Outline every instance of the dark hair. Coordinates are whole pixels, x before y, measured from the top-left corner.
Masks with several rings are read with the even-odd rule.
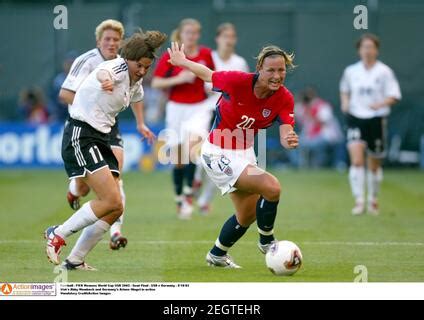
[[[356,49],[359,49],[361,46],[363,41],[366,40],[371,40],[378,50],[380,47],[380,41],[378,37],[374,34],[370,33],[365,33],[360,36],[356,43]]]
[[[140,28],[140,30],[136,32],[129,38],[125,40],[122,46],[120,51],[120,55],[125,59],[133,61],[137,61],[143,58],[147,58],[152,59],[156,58],[155,51],[166,41],[167,35],[158,31],[149,31],[143,32]]]

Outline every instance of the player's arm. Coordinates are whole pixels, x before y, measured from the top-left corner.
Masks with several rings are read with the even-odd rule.
[[[212,82],[212,77],[213,71],[207,67],[201,64],[191,61],[187,59],[184,53],[184,44],[182,44],[180,48],[177,42],[171,42],[171,48],[167,49],[170,56],[169,62],[175,66],[179,66],[185,68],[189,70],[202,80],[206,82]]]
[[[340,93],[341,109],[343,113],[347,113],[349,109],[350,94],[345,92],[342,92]]]
[[[280,138],[280,142],[283,147],[287,149],[293,149],[297,147],[299,143],[299,139],[292,126],[288,124],[283,124],[279,126]]]
[[[165,89],[178,85],[186,83],[192,83],[195,81],[196,77],[193,72],[186,70],[184,70],[175,76],[167,78],[158,77],[158,76],[153,77],[151,85],[153,88],[160,89]]]
[[[370,107],[371,109],[376,110],[380,109],[380,108],[388,106],[392,106],[398,102],[399,101],[397,98],[393,97],[387,97],[382,101],[375,103],[371,104]]]
[[[59,100],[63,103],[67,105],[72,105],[75,96],[75,92],[72,91],[64,88],[61,88],[59,92]]]
[[[97,81],[98,80],[101,84],[101,86],[102,90],[112,92],[113,90],[114,82],[112,78],[112,76],[109,71],[104,69],[100,69],[96,74]]]
[[[151,131],[145,124],[144,119],[144,103],[143,101],[139,101],[137,102],[131,103],[131,108],[136,119],[137,127],[137,129],[139,132],[143,137],[144,138],[148,140],[149,144],[151,144],[156,137],[155,136]]]

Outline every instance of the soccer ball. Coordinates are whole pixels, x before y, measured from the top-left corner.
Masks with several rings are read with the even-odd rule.
[[[297,272],[300,268],[302,264],[303,257],[301,252],[298,246],[294,243],[290,241],[280,241],[272,244],[266,255],[266,264],[269,270],[274,274],[280,276],[288,276],[292,275]]]

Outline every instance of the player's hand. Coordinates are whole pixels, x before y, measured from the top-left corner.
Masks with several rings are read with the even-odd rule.
[[[184,51],[184,44],[182,44],[180,48],[178,42],[171,42],[171,48],[168,48],[167,50],[170,56],[170,58],[168,62],[175,66],[180,66],[185,62],[186,58]]]
[[[154,141],[156,137],[150,129],[144,124],[139,124],[141,125],[137,125],[137,129],[142,136],[142,140],[143,142],[146,138],[148,143],[148,144],[152,144]]]
[[[180,77],[181,83],[194,83],[196,79],[196,75],[192,72],[188,70],[184,70],[178,74],[179,79]]]
[[[101,86],[102,90],[106,91],[111,93],[113,90],[114,84],[112,80],[108,79],[101,81]]]
[[[288,149],[293,149],[297,147],[298,147],[299,143],[299,138],[297,134],[293,131],[291,131],[287,133],[287,134],[284,138],[286,145]]]
[[[370,107],[370,108],[374,110],[377,110],[381,108],[382,106],[382,104],[380,103],[374,103],[368,106]]]

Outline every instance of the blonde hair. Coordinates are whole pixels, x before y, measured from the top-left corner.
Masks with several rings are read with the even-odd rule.
[[[263,64],[265,59],[268,57],[281,56],[284,58],[286,66],[287,66],[291,69],[295,68],[295,66],[293,62],[294,60],[294,53],[290,53],[290,54],[285,51],[277,46],[273,45],[263,47],[259,54],[256,58],[257,62],[256,68],[259,69],[261,68]]]
[[[155,51],[166,41],[167,35],[158,31],[148,31],[144,32],[140,29],[139,31],[134,33],[132,36],[125,40],[121,48],[120,54],[122,58],[127,59],[133,61],[137,61],[143,58],[147,58],[152,59],[156,58]]]
[[[103,34],[105,30],[113,30],[119,33],[120,34],[120,38],[123,39],[124,38],[124,34],[125,32],[124,27],[121,22],[112,19],[108,19],[103,21],[97,26],[95,31],[96,41],[99,41],[102,37]]]
[[[195,25],[199,28],[199,32],[201,29],[201,25],[199,21],[193,18],[186,18],[182,20],[181,20],[176,29],[174,29],[171,35],[171,41],[173,42],[177,42],[181,43],[181,37],[180,35],[183,28],[187,25]]]
[[[230,29],[234,30],[234,32],[236,32],[236,28],[235,28],[234,24],[227,22],[223,23],[222,23],[217,27],[216,32],[216,37],[217,37],[223,32]]]

